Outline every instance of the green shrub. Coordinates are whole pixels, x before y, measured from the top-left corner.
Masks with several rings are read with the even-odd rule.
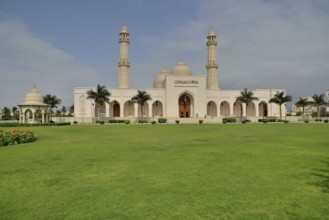
[[[323,121],[325,122],[323,123],[328,123],[328,119],[327,119]]]
[[[109,122],[111,124],[127,124],[127,121],[129,121],[128,125],[130,122],[130,120],[120,120],[110,119]]]
[[[74,125],[78,124],[78,121],[73,121],[73,124],[76,124]]]
[[[14,145],[24,143],[32,142],[36,140],[36,139],[33,132],[31,131],[21,131],[13,130],[10,132],[3,132],[1,129],[0,131],[0,146]]]
[[[224,124],[227,123],[236,123],[236,121],[237,121],[235,117],[226,117],[222,119],[222,120]]]
[[[314,118],[319,116],[318,113],[319,112],[312,112],[311,116]]]
[[[30,127],[47,126],[58,126],[71,125],[71,123],[69,122],[52,123],[35,123],[31,124],[27,123],[20,123],[15,122],[11,123],[0,123],[0,127]]]
[[[316,122],[322,122],[322,119],[315,119]]]
[[[287,120],[279,119],[278,122],[289,123],[289,121]]]
[[[167,121],[167,119],[165,118],[159,118],[158,121],[158,123],[166,123]]]
[[[156,121],[152,120],[154,121],[151,121],[152,124],[156,124]]]
[[[144,124],[149,122],[146,120],[139,120],[138,123]]]
[[[306,120],[303,122],[308,123],[309,123],[309,120]]]
[[[199,124],[203,124],[203,120],[199,120]]]
[[[181,122],[179,120],[175,120],[176,124],[179,124]]]
[[[130,124],[130,120],[125,120],[125,124]]]
[[[104,125],[105,122],[101,120],[97,120],[96,123],[103,125]]]
[[[252,121],[250,120],[244,119],[246,120],[242,120],[243,125],[244,124],[249,123]]]

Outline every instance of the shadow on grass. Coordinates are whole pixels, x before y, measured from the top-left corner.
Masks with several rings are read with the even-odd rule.
[[[317,172],[315,173],[310,173],[313,175],[321,178],[323,179],[319,182],[312,185],[314,185],[323,188],[323,192],[329,193],[329,162],[327,161],[323,161],[327,166],[327,168],[325,169],[320,169],[314,170]]]

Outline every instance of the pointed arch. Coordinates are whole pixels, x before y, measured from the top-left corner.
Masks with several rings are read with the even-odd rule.
[[[161,101],[157,100],[153,102],[152,106],[152,110],[153,116],[155,116],[162,117],[163,115],[163,105]]]
[[[268,105],[265,101],[261,101],[258,106],[259,108],[259,116],[262,117],[267,117],[268,115]]]
[[[240,101],[236,101],[233,106],[233,114],[237,117],[242,117],[242,111],[243,113],[242,107],[242,103]]]
[[[124,105],[124,116],[127,117],[133,117],[135,113],[134,103],[133,103],[129,100],[125,102]]]
[[[223,101],[222,103],[221,101],[220,108],[220,112],[221,116],[229,116],[230,114],[230,107],[229,102],[225,101]]]
[[[121,109],[120,103],[116,100],[112,100],[114,101],[110,102],[110,117],[120,117],[120,107]]]
[[[85,107],[86,107],[85,105],[86,101],[86,97],[85,95],[81,95],[79,98],[79,113],[80,115],[84,115],[85,113]]]
[[[211,117],[215,117],[219,116],[217,114],[217,106],[215,102],[213,101],[209,101],[207,104],[207,115]]]
[[[185,91],[181,93],[178,98],[178,113],[179,117],[184,118],[188,118],[193,117],[194,113],[194,99],[191,93],[186,91]]]

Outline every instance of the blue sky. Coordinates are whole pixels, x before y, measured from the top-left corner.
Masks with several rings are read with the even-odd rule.
[[[229,0],[163,0],[92,1],[64,0],[49,1],[39,0],[0,0],[0,108],[6,106],[11,107],[24,101],[25,94],[35,85],[43,95],[50,93],[58,96],[66,106],[73,104],[73,87],[93,87],[100,83],[112,88],[117,88],[117,65],[119,58],[118,34],[122,25],[128,25],[131,42],[129,49],[131,88],[141,89],[152,87],[153,78],[164,68],[171,70],[181,58],[191,69],[193,75],[206,75],[205,67],[207,56],[205,43],[208,29],[216,28],[218,39],[219,84],[222,89],[241,89],[284,88],[296,100],[301,96],[311,96],[315,93],[324,93],[329,87],[329,1],[325,0]]]

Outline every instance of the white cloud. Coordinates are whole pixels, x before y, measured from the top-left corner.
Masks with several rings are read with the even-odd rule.
[[[170,69],[174,64],[173,59],[177,60],[182,56],[195,74],[206,74],[205,66],[207,57],[205,45],[207,30],[214,27],[217,31],[218,37],[219,76],[221,89],[264,88],[284,88],[297,100],[299,96],[311,96],[315,93],[322,93],[329,88],[329,14],[325,13],[329,7],[329,1],[313,1],[299,0],[275,1],[253,0],[248,1],[242,0],[229,1],[223,0],[200,0],[200,9],[196,19],[188,21],[184,24],[176,27],[167,34],[156,39],[144,39],[144,43],[151,42],[148,46],[157,51],[152,57],[152,62],[157,63],[172,63]]]
[[[43,95],[50,93],[57,96],[62,99],[64,105],[69,105],[73,104],[73,87],[80,86],[96,85],[97,79],[99,74],[96,69],[78,62],[72,55],[62,50],[56,48],[48,42],[42,39],[35,34],[31,32],[25,24],[17,18],[0,11],[0,72],[1,76],[0,99],[0,106],[14,106],[24,101],[25,94],[35,85]]]

